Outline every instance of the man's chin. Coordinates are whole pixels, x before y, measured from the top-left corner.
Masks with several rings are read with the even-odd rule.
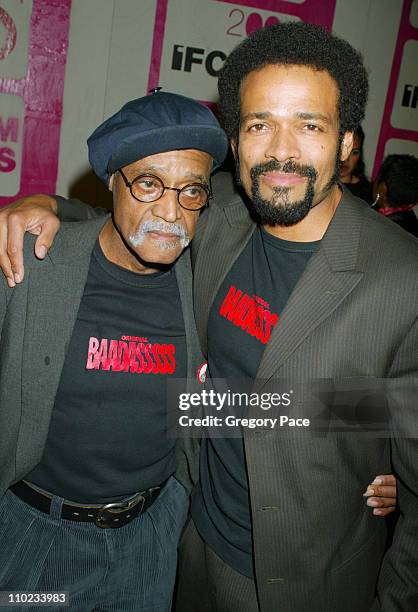
[[[260,197],[267,201],[274,201],[274,204],[278,203],[284,205],[293,202],[295,203],[304,199],[307,194],[307,185],[306,180],[304,180],[294,184],[272,185],[267,184],[263,181],[260,181],[258,191]]]
[[[171,248],[167,248],[166,244],[164,249],[159,246],[152,247],[145,249],[135,249],[136,254],[141,260],[150,264],[161,265],[165,266],[174,263],[181,254],[183,250],[178,241]]]
[[[285,203],[276,201],[273,203],[267,200],[263,200],[257,197],[253,197],[252,204],[254,210],[263,225],[270,225],[291,226],[297,224],[305,218],[311,209],[311,202],[306,200],[292,202],[286,201]]]

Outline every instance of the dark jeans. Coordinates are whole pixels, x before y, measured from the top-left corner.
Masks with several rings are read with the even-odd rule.
[[[253,580],[238,573],[225,563],[207,546],[198,533],[192,521],[190,521],[183,535],[180,546],[179,565],[179,575],[175,611],[180,612],[259,612],[255,585]]]
[[[23,612],[45,610],[87,612],[94,610],[109,612],[169,612],[176,572],[178,540],[186,518],[188,506],[188,496],[183,486],[171,477],[157,499],[145,513],[120,529],[102,529],[91,523],[78,523],[60,518],[62,498],[54,497],[49,516],[33,508],[8,491],[0,502],[0,590],[69,591],[70,603],[69,608],[27,606],[15,609]]]

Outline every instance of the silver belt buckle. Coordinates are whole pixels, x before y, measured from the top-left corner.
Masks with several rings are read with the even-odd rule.
[[[142,495],[136,497],[129,501],[116,502],[103,505],[99,510],[95,519],[96,526],[103,528],[114,528],[119,526],[118,524],[119,520],[117,514],[135,507],[137,504],[142,502],[142,505],[138,515],[141,515],[145,502],[145,497]],[[129,515],[124,518],[130,518]]]

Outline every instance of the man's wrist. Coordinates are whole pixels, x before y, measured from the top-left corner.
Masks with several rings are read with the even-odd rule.
[[[52,211],[57,215],[58,215],[58,204],[56,199],[55,196],[51,195],[47,195],[44,197],[48,198],[48,202],[51,207]]]

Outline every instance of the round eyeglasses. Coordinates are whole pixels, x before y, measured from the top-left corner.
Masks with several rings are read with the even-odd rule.
[[[140,202],[147,203],[154,202],[161,198],[166,190],[172,190],[177,192],[177,200],[180,206],[186,210],[197,211],[206,206],[211,196],[211,191],[206,185],[199,183],[194,183],[186,185],[180,189],[172,187],[166,187],[160,178],[151,174],[142,174],[134,178],[130,183],[121,168],[118,171],[121,175],[133,198]]]

